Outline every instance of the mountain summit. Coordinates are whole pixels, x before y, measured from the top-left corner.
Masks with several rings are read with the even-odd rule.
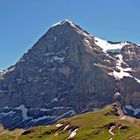
[[[91,35],[79,26],[68,20],[64,20],[52,26],[37,42],[32,48],[28,50],[15,65],[0,73],[0,122],[6,127],[12,129],[17,128],[25,128],[37,125],[46,125],[51,124],[64,117],[67,117],[89,111],[94,111],[113,102],[119,101],[121,103],[126,114],[131,115],[136,117],[140,117],[140,75],[140,47],[137,45],[130,42],[116,42],[106,41]]]

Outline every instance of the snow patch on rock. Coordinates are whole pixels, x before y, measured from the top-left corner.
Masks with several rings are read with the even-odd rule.
[[[136,115],[140,113],[140,108],[134,108],[130,105],[125,105],[125,107],[123,109],[126,114],[127,114],[127,110],[133,111],[134,113],[134,115]]]
[[[123,46],[128,45],[130,44],[126,42],[113,43],[115,44],[113,44],[108,42],[108,41],[101,39],[97,37],[94,37],[95,41],[95,44],[102,48],[104,52],[106,52],[110,50],[111,52],[111,49],[114,53],[116,49],[117,52],[122,49]]]
[[[116,63],[116,67],[118,70],[119,71],[113,70],[113,72],[109,73],[109,74],[113,76],[117,79],[122,79],[124,77],[134,77],[132,76],[131,76],[129,72],[133,69],[129,68],[124,68],[121,66],[124,62],[123,61],[122,55],[120,54],[115,57],[118,57],[118,59]]]
[[[68,140],[73,139],[75,136],[78,130],[79,129],[76,129],[73,131],[72,132],[68,138]]]
[[[54,98],[50,101],[53,102],[57,102],[59,100],[56,98]]]
[[[1,116],[2,114],[4,118],[5,117],[11,115],[15,113],[14,111],[9,111],[11,112],[4,113],[0,113]]]
[[[55,122],[56,121],[68,115],[71,116],[75,115],[77,113],[73,110],[71,110],[55,118]]]
[[[31,123],[32,122],[36,122],[41,121],[47,119],[53,119],[57,116],[43,116],[41,117],[40,117],[36,119],[32,119]]]
[[[27,116],[28,109],[24,106],[26,105],[21,105],[18,107],[15,108],[22,111],[22,115],[24,121],[25,120],[29,119],[28,114]]]
[[[55,127],[59,127],[58,128],[63,126],[64,125],[60,123],[55,125],[57,126]]]

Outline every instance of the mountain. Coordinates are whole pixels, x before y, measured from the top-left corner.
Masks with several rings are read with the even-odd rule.
[[[37,140],[89,140],[93,139],[100,140],[139,140],[140,138],[140,120],[135,119],[124,115],[122,110],[120,104],[116,103],[113,104],[107,106],[102,109],[95,112],[90,112],[79,115],[66,119],[62,119],[60,120],[56,123],[52,125],[48,126],[39,126],[31,128],[27,130],[4,131],[3,134],[0,134],[0,139],[5,138],[5,139],[3,140],[8,140],[7,137],[12,139],[9,140]]]
[[[64,117],[68,117],[85,112],[98,110],[100,108],[111,103],[118,101],[120,102],[126,114],[139,118],[140,116],[140,46],[130,42],[116,42],[106,41],[91,35],[79,26],[68,20],[64,20],[52,26],[37,42],[32,48],[28,50],[15,65],[0,73],[0,121],[5,127],[10,129],[19,128],[26,128],[38,125],[49,125]]]

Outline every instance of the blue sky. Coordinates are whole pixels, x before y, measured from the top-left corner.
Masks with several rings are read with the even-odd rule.
[[[140,0],[0,0],[0,70],[6,69],[9,66],[16,63],[17,60],[44,34],[52,24],[64,19],[68,19],[71,20],[85,28],[87,31],[94,35],[102,38],[107,40],[118,41],[122,41],[126,40],[131,41],[136,43],[140,43]]]

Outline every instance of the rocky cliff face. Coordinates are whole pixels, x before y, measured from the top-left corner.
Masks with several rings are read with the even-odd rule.
[[[124,107],[125,112],[136,117],[140,116],[140,75],[140,48],[138,45],[128,42],[117,42],[119,43],[108,42],[92,36],[80,27],[71,22],[72,21],[65,20],[51,27],[37,42],[15,65],[0,73],[0,121],[6,127],[12,129],[18,127],[24,128],[40,124],[50,124],[61,118],[70,116],[87,111],[93,111],[106,105],[119,100]]]

